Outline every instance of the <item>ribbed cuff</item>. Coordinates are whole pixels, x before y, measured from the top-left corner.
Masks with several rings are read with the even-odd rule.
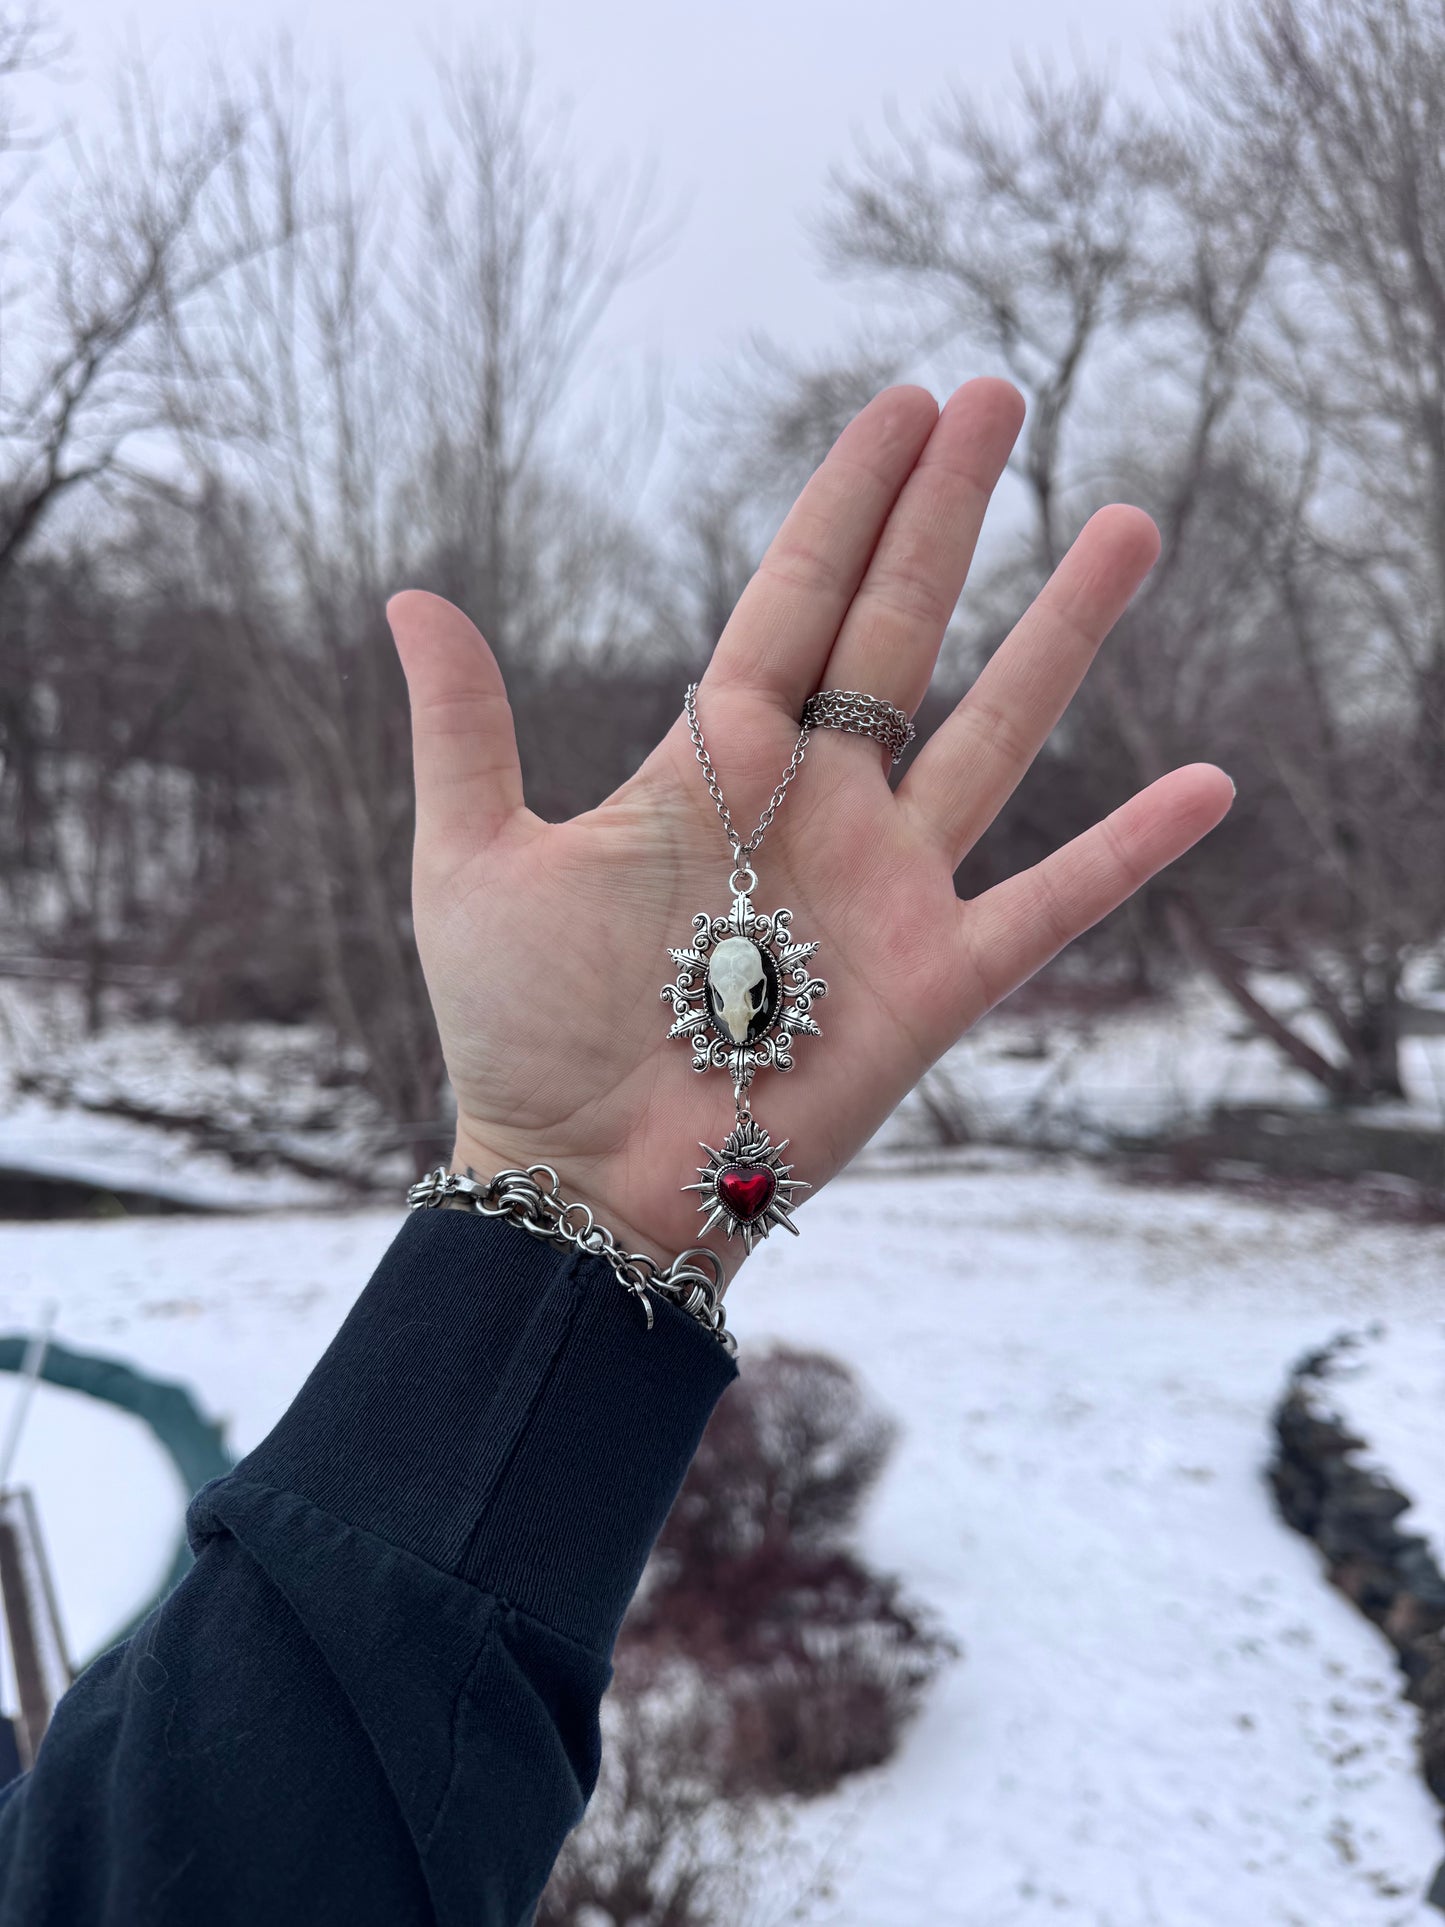
[[[512,1226],[448,1209],[411,1213],[332,1343],[277,1426],[236,1469],[235,1478],[299,1494],[335,1516],[513,1603],[595,1650],[607,1651],[718,1398],[737,1373],[720,1344],[685,1312],[653,1298],[654,1329],[602,1260],[563,1253]]]

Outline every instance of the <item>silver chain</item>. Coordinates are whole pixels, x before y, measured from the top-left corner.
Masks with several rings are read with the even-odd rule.
[[[736,1355],[736,1339],[726,1326],[721,1297],[725,1280],[721,1261],[711,1249],[697,1245],[682,1252],[665,1267],[645,1253],[625,1253],[609,1229],[597,1223],[589,1206],[561,1199],[558,1173],[546,1164],[536,1164],[523,1169],[507,1168],[486,1181],[438,1167],[410,1187],[407,1200],[409,1210],[440,1206],[449,1198],[464,1197],[473,1211],[485,1217],[503,1217],[531,1235],[556,1247],[603,1258],[628,1292],[641,1303],[649,1331],[654,1323],[648,1292],[653,1290],[701,1323],[732,1357]]]
[[[686,687],[685,711],[695,752],[733,852],[735,864],[739,865],[757,851],[804,759],[809,733],[807,723],[802,726],[788,765],[751,837],[745,842],[738,836],[704,740],[696,709],[697,682]]]
[[[810,728],[827,727],[870,737],[887,750],[892,764],[896,764],[917,733],[907,713],[895,705],[862,692],[829,688],[816,692],[807,699],[802,714],[803,723]]]

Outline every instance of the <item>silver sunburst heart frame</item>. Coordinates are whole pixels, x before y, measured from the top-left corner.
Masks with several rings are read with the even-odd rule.
[[[708,1163],[699,1168],[699,1182],[681,1188],[702,1193],[699,1210],[705,1219],[700,1236],[724,1222],[728,1239],[739,1234],[749,1255],[755,1238],[764,1238],[776,1224],[799,1236],[798,1228],[792,1221],[793,1192],[812,1187],[791,1176],[792,1165],[781,1160],[790,1140],[772,1146],[769,1132],[749,1116],[743,1116],[718,1151],[701,1142]]]

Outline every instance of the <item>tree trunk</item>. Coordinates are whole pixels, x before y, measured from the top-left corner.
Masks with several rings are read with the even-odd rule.
[[[1260,1034],[1270,1039],[1293,1064],[1325,1089],[1334,1101],[1341,1103],[1364,1096],[1349,1068],[1334,1064],[1258,999],[1248,987],[1245,965],[1215,939],[1195,901],[1180,891],[1169,896],[1167,910],[1170,926],[1186,955],[1210,974]]]

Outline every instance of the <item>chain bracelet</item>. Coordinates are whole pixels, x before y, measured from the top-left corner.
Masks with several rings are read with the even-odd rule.
[[[648,1293],[653,1290],[701,1323],[732,1357],[736,1355],[736,1339],[726,1326],[721,1297],[724,1279],[721,1262],[710,1248],[699,1246],[684,1250],[665,1267],[645,1253],[625,1253],[610,1230],[596,1221],[588,1205],[562,1200],[557,1171],[542,1163],[522,1169],[503,1169],[487,1182],[439,1166],[410,1187],[406,1199],[410,1210],[439,1206],[448,1198],[462,1196],[479,1216],[505,1218],[529,1234],[560,1249],[603,1258],[625,1289],[641,1303],[649,1331],[654,1323]]]

